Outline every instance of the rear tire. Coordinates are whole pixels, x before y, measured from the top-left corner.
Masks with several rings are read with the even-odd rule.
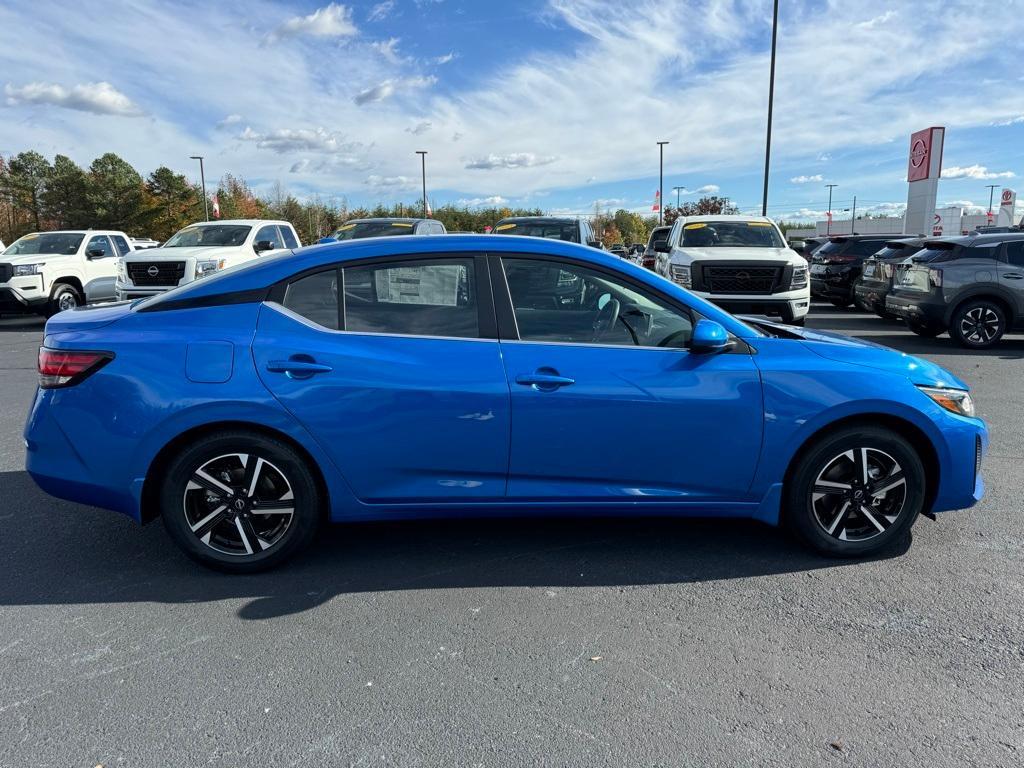
[[[304,458],[286,443],[259,433],[240,431],[226,431],[204,436],[184,448],[166,467],[159,494],[160,511],[166,529],[173,540],[189,557],[208,567],[231,573],[251,573],[279,566],[309,545],[317,532],[321,518],[321,495],[316,481]]]
[[[72,285],[64,283],[56,285],[44,313],[47,318],[51,317],[59,312],[76,308],[83,305],[84,301],[78,290]]]
[[[806,322],[806,316],[801,317],[793,319],[787,322],[787,324],[798,327],[804,327]]]
[[[907,320],[906,324],[909,329],[918,336],[925,338],[935,338],[943,333],[944,329],[938,326],[911,321]]]
[[[846,308],[851,305],[851,300],[847,298],[834,297],[830,297],[829,301],[834,307],[839,308]]]
[[[796,468],[784,492],[783,522],[801,541],[819,553],[835,557],[865,557],[884,551],[906,539],[912,526],[923,509],[926,492],[926,475],[921,458],[905,438],[890,430],[878,427],[847,427],[822,436],[795,459]]]
[[[985,349],[996,345],[1004,335],[1007,325],[1005,312],[999,304],[988,300],[980,299],[966,301],[954,313],[951,321],[950,334],[953,339],[962,346],[971,349]]]

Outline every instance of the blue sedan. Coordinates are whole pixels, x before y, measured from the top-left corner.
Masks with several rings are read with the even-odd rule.
[[[982,496],[981,461],[988,435],[963,382],[932,363],[864,342],[752,318],[738,319],[643,268],[586,247],[538,238],[470,236],[390,238],[313,246],[216,274],[151,299],[65,311],[48,320],[39,359],[39,385],[25,431],[28,471],[41,488],[54,496],[121,512],[142,523],[159,518],[184,552],[206,565],[239,573],[279,565],[311,542],[321,522],[488,515],[689,515],[749,518],[785,526],[812,548],[832,556],[862,557],[904,540],[918,515],[972,506]]]

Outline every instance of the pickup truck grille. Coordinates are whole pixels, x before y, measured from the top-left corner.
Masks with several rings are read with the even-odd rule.
[[[8,263],[0,264],[0,283],[5,283],[9,281],[13,275],[13,266]]]
[[[128,276],[135,286],[177,286],[180,280],[184,277],[185,269],[185,262],[181,261],[173,262],[130,262],[126,263]]]
[[[780,282],[782,267],[747,266],[706,266],[704,270],[704,279],[709,293],[730,294],[771,294]]]

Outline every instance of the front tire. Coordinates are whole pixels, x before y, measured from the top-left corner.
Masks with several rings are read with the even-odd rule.
[[[1007,326],[1005,312],[1001,306],[988,300],[970,300],[958,307],[951,320],[950,336],[962,346],[971,349],[984,349],[994,346],[1001,340]]]
[[[282,564],[310,544],[320,524],[321,495],[313,475],[304,458],[285,442],[258,433],[228,431],[205,436],[185,447],[168,465],[160,492],[160,512],[169,535],[188,556],[205,566],[232,573],[250,573],[269,569]]]
[[[920,457],[906,439],[889,429],[870,427],[841,429],[819,439],[795,459],[798,463],[785,492],[784,523],[799,539],[819,553],[835,557],[864,557],[886,550],[906,538],[911,527],[923,509],[926,495],[926,474]]]
[[[83,305],[84,301],[81,295],[75,287],[69,284],[61,283],[54,288],[52,296],[46,306],[44,314],[48,318],[62,311],[73,309]]]

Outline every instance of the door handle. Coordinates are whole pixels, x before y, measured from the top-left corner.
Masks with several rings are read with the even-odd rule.
[[[543,368],[531,374],[521,374],[516,377],[516,383],[525,386],[530,386],[536,390],[541,391],[553,391],[565,386],[573,385],[575,381],[573,378],[562,376],[552,369]]]
[[[306,379],[316,374],[332,372],[333,368],[328,365],[317,363],[307,356],[296,356],[288,360],[277,360],[268,362],[266,366],[268,372],[283,373],[290,378],[297,379]]]
[[[1011,279],[1024,279],[1024,274],[1016,273],[1004,273],[1003,277]]]

